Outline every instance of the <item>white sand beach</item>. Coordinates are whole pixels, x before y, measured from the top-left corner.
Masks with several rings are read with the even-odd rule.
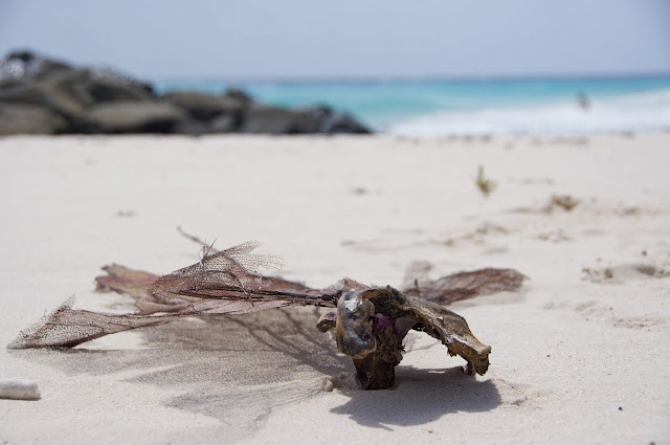
[[[382,137],[257,137],[229,136],[9,137],[0,139],[0,378],[30,379],[40,385],[40,401],[0,400],[0,444],[110,444],[225,443],[362,444],[412,442],[450,444],[670,444],[670,133],[573,138],[521,137],[418,139]],[[281,256],[285,267],[271,272],[321,288],[347,276],[369,284],[398,286],[410,261],[430,260],[435,276],[490,266],[515,268],[529,277],[520,292],[477,297],[450,306],[466,318],[477,338],[493,347],[488,374],[474,378],[462,374],[463,359],[448,356],[446,348],[425,334],[410,333],[393,390],[363,391],[342,387],[327,391],[328,378],[355,371],[349,359],[337,354],[333,338],[316,330],[317,309],[281,309],[244,316],[195,319],[110,336],[70,350],[5,350],[20,332],[73,295],[77,307],[109,311],[129,311],[128,299],[116,294],[95,294],[93,280],[111,262],[162,274],[198,261],[199,247],[178,234],[177,226],[222,248],[251,240],[262,242],[262,253]],[[498,187],[486,199],[474,184],[480,164]],[[550,203],[552,196],[568,195],[579,202],[571,211]]]

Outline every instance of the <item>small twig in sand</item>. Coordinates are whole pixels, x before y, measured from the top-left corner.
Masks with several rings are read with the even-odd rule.
[[[476,180],[476,184],[480,191],[486,199],[494,191],[497,186],[496,182],[490,179],[485,177],[484,172],[484,167],[481,165],[479,165],[478,170],[478,175]]]
[[[213,249],[213,246],[216,241],[212,242],[211,244],[204,241],[197,237],[186,232],[178,225],[177,230],[181,235],[190,240],[202,246],[203,250],[206,250],[206,254],[212,253],[216,253],[217,251]]]
[[[27,400],[39,400],[41,396],[37,384],[29,380],[21,379],[10,379],[4,378],[0,380],[0,398],[4,399]]]

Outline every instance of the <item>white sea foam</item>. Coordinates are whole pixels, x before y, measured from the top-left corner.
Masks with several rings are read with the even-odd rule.
[[[532,134],[565,135],[628,132],[652,132],[670,129],[670,88],[650,93],[632,94],[593,100],[588,109],[581,108],[577,103],[564,101],[540,106],[533,106],[479,109],[475,111],[466,111],[440,112],[417,117],[389,126],[386,132],[396,135],[417,136]]]

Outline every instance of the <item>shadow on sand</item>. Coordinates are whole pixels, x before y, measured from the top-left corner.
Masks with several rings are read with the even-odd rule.
[[[333,340],[316,329],[315,325],[321,311],[316,308],[293,308],[272,310],[241,316],[206,316],[185,318],[163,325],[139,329],[130,335],[140,335],[140,349],[105,350],[78,348],[73,349],[11,350],[13,355],[52,366],[71,376],[82,375],[104,375],[117,376],[122,381],[172,388],[180,384],[187,392],[164,401],[165,406],[201,413],[226,423],[237,422],[253,422],[268,415],[272,408],[311,397],[323,391],[324,378],[351,370],[352,366],[349,359],[338,354]]]
[[[342,391],[352,398],[341,406],[333,408],[331,412],[348,416],[361,425],[378,428],[389,429],[388,425],[418,425],[431,422],[445,415],[459,411],[478,412],[492,410],[501,404],[502,400],[494,381],[490,380],[481,381],[464,374],[462,367],[455,367],[444,370],[417,369],[400,365],[397,370],[395,389],[384,391]],[[399,405],[403,409],[396,409]]]
[[[323,394],[326,378],[354,371],[350,359],[338,354],[332,338],[317,331],[314,325],[322,310],[315,308],[290,308],[273,310],[241,316],[211,316],[187,318],[163,325],[138,330],[142,338],[141,349],[121,350],[89,350],[80,348],[69,350],[27,350],[10,352],[27,360],[50,365],[70,375],[117,375],[120,381],[153,385],[171,389],[178,385],[186,390],[183,394],[169,397],[162,403],[166,406],[205,415],[219,420],[229,442],[244,438],[263,428],[273,409]],[[495,385],[491,380],[480,381],[464,375],[461,369],[430,370],[399,366],[395,389],[369,392],[341,389],[340,393],[351,397],[348,402],[331,410],[335,414],[347,415],[360,425],[388,429],[388,425],[412,425],[430,422],[448,413],[459,411],[483,411],[493,409],[502,402]]]

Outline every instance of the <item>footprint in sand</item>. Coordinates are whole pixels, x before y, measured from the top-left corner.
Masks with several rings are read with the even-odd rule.
[[[650,264],[638,263],[620,265],[597,268],[584,267],[582,270],[583,278],[594,283],[608,283],[619,284],[624,283],[630,280],[634,280],[660,278],[670,277],[670,270]]]
[[[562,302],[558,303],[549,303],[543,306],[542,309],[549,310],[572,310],[580,315],[586,321],[601,321],[618,328],[638,329],[649,328],[661,325],[665,322],[663,318],[651,316],[628,316],[624,317],[618,316],[613,307],[605,305],[598,301],[590,301],[575,303]]]
[[[492,380],[495,386],[498,391],[503,405],[518,407],[533,405],[535,405],[543,395],[537,388],[533,388],[531,385],[512,382],[503,379],[495,378]]]

